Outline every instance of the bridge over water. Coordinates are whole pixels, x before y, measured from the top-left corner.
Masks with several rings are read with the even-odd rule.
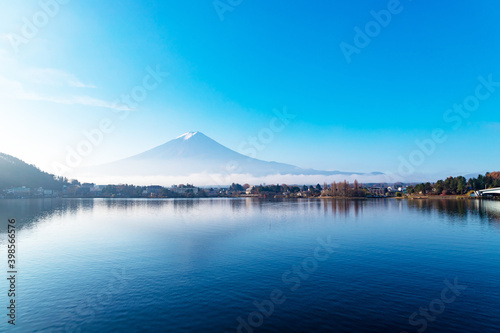
[[[492,188],[488,189],[480,190],[476,191],[476,195],[480,196],[489,195],[500,195],[500,188]]]

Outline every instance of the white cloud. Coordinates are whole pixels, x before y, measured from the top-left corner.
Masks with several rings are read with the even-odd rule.
[[[10,80],[0,75],[0,95],[4,98],[18,99],[25,94],[25,92],[21,83],[17,81]]]
[[[284,175],[278,174],[261,177],[256,177],[249,174],[232,174],[228,175],[201,173],[193,174],[186,176],[166,176],[162,175],[154,176],[144,176],[140,175],[132,176],[124,176],[104,175],[82,172],[75,170],[66,176],[77,178],[81,181],[93,182],[99,184],[113,184],[156,185],[169,186],[173,184],[193,184],[197,186],[224,186],[229,185],[233,182],[242,184],[247,183],[254,185],[263,184],[322,184],[326,181],[329,184],[334,181],[341,181],[346,180],[352,183],[355,179],[362,183],[372,183],[401,181],[402,179],[388,175],[336,175],[332,176],[310,175]]]
[[[73,105],[80,105],[112,109],[114,110],[131,111],[131,109],[123,105],[86,96],[75,96],[63,97],[26,91],[22,83],[18,81],[11,80],[0,75],[0,97],[8,99],[34,101],[42,101],[60,104]]]
[[[133,110],[122,103],[112,102],[73,92],[72,88],[98,88],[95,86],[81,81],[74,75],[58,69],[48,68],[40,68],[23,66],[17,58],[12,56],[4,49],[0,47],[0,62],[2,66],[0,69],[0,97],[4,99],[51,102],[52,103],[70,105],[80,105],[124,111],[129,111]],[[8,38],[4,33],[0,39]]]
[[[23,73],[23,78],[27,81],[32,83],[45,85],[66,86],[82,88],[97,88],[93,85],[83,83],[73,75],[60,70],[49,68],[27,68]]]
[[[73,87],[84,88],[91,88],[93,89],[98,88],[94,85],[88,84],[85,84],[77,80],[71,80],[73,81],[69,81],[69,85]]]

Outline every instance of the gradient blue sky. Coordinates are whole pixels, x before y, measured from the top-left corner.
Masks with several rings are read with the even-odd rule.
[[[200,131],[229,148],[242,152],[241,145],[251,136],[257,136],[273,117],[273,109],[287,109],[296,118],[257,154],[257,158],[328,170],[397,172],[400,156],[407,158],[417,147],[414,141],[429,138],[433,129],[442,128],[448,137],[417,169],[419,173],[431,175],[453,174],[500,169],[500,112],[500,86],[456,129],[442,118],[446,110],[475,92],[479,75],[500,82],[500,3],[493,1],[470,2],[442,1],[400,1],[402,9],[348,64],[340,48],[342,42],[353,44],[356,25],[362,29],[373,19],[370,12],[388,8],[388,1],[243,1],[220,20],[212,1],[71,1],[60,6],[58,13],[16,52],[12,45],[13,36],[22,35],[23,19],[30,19],[41,10],[40,2],[5,0],[0,15],[0,150],[53,172],[53,161],[64,162],[67,146],[75,147],[84,138],[81,131],[96,128],[103,118],[111,119],[116,129],[84,160],[83,165],[95,165],[130,156],[163,143],[188,131]],[[112,102],[142,82],[148,66],[169,72],[169,76],[124,120],[119,119]]]

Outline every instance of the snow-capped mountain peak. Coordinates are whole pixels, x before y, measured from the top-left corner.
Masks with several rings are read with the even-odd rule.
[[[375,174],[304,169],[293,165],[275,162],[269,162],[243,155],[222,145],[199,131],[185,133],[161,145],[136,155],[105,165],[88,170],[89,174],[107,177],[111,175],[123,183],[133,183],[132,178],[138,176],[150,179],[162,179],[166,177],[184,177],[185,180],[193,182],[193,175],[204,177],[201,181],[206,184],[219,184],[213,178],[239,176],[245,183],[249,177],[256,179],[260,177],[295,176],[297,180],[288,179],[287,182],[299,183],[299,179],[304,179],[305,176],[314,176],[321,181],[330,176],[350,176],[354,177],[361,176],[374,176]]]
[[[177,139],[183,138],[183,140],[187,140],[194,136],[194,135],[198,134],[197,130],[196,132],[187,132],[181,135],[176,138]]]

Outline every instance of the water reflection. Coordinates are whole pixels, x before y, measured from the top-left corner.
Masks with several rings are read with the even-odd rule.
[[[40,220],[47,219],[55,215],[60,214],[64,211],[69,212],[76,212],[78,205],[77,203],[59,199],[36,199],[26,200],[7,199],[3,200],[0,200],[0,222],[0,232],[6,232],[7,224],[7,220],[12,218],[16,219],[16,226],[19,228],[25,228]]]
[[[291,216],[300,215],[305,217],[320,214],[326,217],[351,218],[359,218],[369,207],[370,211],[400,211],[405,208],[410,211],[415,210],[427,218],[434,216],[450,216],[452,223],[467,222],[469,218],[475,217],[494,225],[500,224],[500,201],[476,200],[423,199],[415,200],[375,199],[363,200],[337,199],[293,199],[218,198],[214,199],[43,199],[21,200],[0,200],[0,221],[6,221],[10,218],[16,218],[19,228],[29,227],[38,222],[62,215],[73,216],[79,213],[93,211],[97,213],[101,212],[123,214],[140,217],[144,214],[166,217],[185,224],[210,219],[218,219],[226,223],[242,217],[257,214],[266,216],[277,221]],[[0,232],[6,232],[6,223],[0,223]]]
[[[482,200],[470,200],[430,199],[416,199],[414,200],[408,200],[407,204],[410,209],[416,209],[424,214],[428,217],[436,213],[442,216],[446,215],[452,217],[454,222],[466,222],[472,217],[478,217],[483,221],[487,221],[496,224],[500,222],[500,202],[496,201]]]
[[[337,215],[346,217],[352,215],[358,217],[361,212],[362,215],[363,208],[366,204],[366,200],[360,200],[338,199],[332,199],[324,202],[325,206],[324,212],[326,216],[330,212],[333,216],[337,216]],[[330,210],[327,208],[330,207]]]
[[[329,325],[338,331],[360,332],[374,330],[370,323],[377,322],[385,326],[377,331],[401,331],[393,328],[408,326],[408,316],[422,305],[429,303],[442,288],[443,279],[457,277],[472,289],[486,291],[467,294],[462,303],[457,302],[434,324],[432,331],[443,331],[459,317],[465,325],[463,331],[472,332],[481,322],[467,316],[473,308],[479,319],[490,318],[490,326],[498,328],[495,311],[500,303],[500,296],[494,293],[500,270],[498,262],[499,233],[495,232],[500,219],[500,201],[486,201],[369,199],[365,200],[330,199],[293,199],[217,198],[212,199],[86,199],[50,200],[0,200],[1,218],[15,217],[25,230],[18,235],[22,243],[23,301],[23,326],[15,328],[16,332],[57,331],[60,323],[70,321],[81,327],[80,317],[69,318],[66,313],[74,313],[113,279],[112,268],[126,271],[128,284],[108,305],[99,308],[94,319],[81,326],[84,332],[129,331],[133,325],[141,325],[136,318],[148,318],[149,327],[135,327],[134,331],[160,331],[168,326],[173,331],[217,332],[235,330],[237,317],[256,311],[252,301],[268,299],[270,290],[281,288],[284,292],[290,285],[282,281],[283,274],[312,256],[320,238],[329,236],[341,246],[306,279],[282,307],[276,307],[276,314],[267,319],[262,331],[278,331],[283,323],[297,322],[295,331],[312,332]],[[0,243],[0,250],[5,251],[5,243]]]

